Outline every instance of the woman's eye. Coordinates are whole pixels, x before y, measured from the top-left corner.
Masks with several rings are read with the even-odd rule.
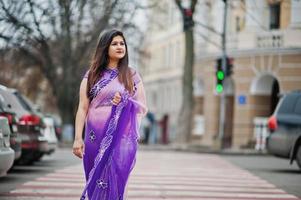
[[[125,44],[126,43],[123,42],[119,43],[120,46],[124,46]],[[118,43],[113,43],[110,45],[114,46],[118,45]]]

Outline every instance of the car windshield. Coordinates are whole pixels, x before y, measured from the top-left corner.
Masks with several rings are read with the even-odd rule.
[[[300,115],[301,117],[301,96],[299,96],[295,105],[295,110],[294,110],[296,114]]]
[[[10,91],[6,90],[4,90],[0,88],[0,93],[4,100],[5,106],[5,110],[7,111],[16,113],[18,117],[20,117],[26,114],[28,114],[28,111],[24,109],[20,102],[18,100],[15,95],[13,95]]]
[[[286,96],[285,96],[281,105],[279,108],[279,109],[278,113],[281,114],[290,114],[294,113],[295,108],[297,100],[298,100],[299,97],[300,99],[300,95],[294,94],[290,94]]]
[[[29,104],[19,92],[15,91],[12,93],[16,96],[23,107],[25,109],[30,112],[34,112],[33,111],[30,105]]]

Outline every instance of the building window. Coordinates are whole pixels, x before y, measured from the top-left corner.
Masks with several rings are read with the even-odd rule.
[[[240,30],[240,17],[236,16],[236,32],[240,32],[241,28]]]
[[[174,67],[174,47],[173,43],[170,43],[169,46],[169,67]]]
[[[164,68],[168,68],[169,66],[169,58],[170,60],[169,56],[169,52],[168,45],[165,45],[164,49],[163,47],[164,55]]]
[[[153,95],[151,97],[152,99],[151,103],[152,101],[152,107],[154,108],[158,108],[157,94],[154,90],[151,94]]]
[[[181,54],[180,55],[181,47],[180,41],[176,41],[176,46],[174,50],[175,50],[175,66],[178,67],[180,66]]]
[[[276,3],[278,4],[271,4],[270,7],[270,29],[279,29],[280,25],[280,3]]]

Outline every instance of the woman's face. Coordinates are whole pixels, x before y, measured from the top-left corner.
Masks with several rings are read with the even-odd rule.
[[[108,52],[110,60],[118,60],[124,57],[126,53],[126,48],[125,43],[122,37],[120,36],[115,36],[112,40],[112,41],[109,47],[109,52]]]

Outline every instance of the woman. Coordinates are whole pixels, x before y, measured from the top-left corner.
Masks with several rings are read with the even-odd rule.
[[[125,188],[129,175],[134,166],[137,147],[138,133],[138,127],[142,118],[147,112],[144,88],[139,74],[132,69],[128,67],[128,58],[127,45],[122,32],[115,30],[103,32],[100,38],[89,70],[85,75],[80,86],[80,99],[75,124],[75,139],[73,147],[73,153],[80,158],[83,158],[84,169],[86,178],[86,185],[82,194],[81,200],[87,199],[92,200],[123,200]],[[84,142],[82,137],[83,127],[85,134]]]

